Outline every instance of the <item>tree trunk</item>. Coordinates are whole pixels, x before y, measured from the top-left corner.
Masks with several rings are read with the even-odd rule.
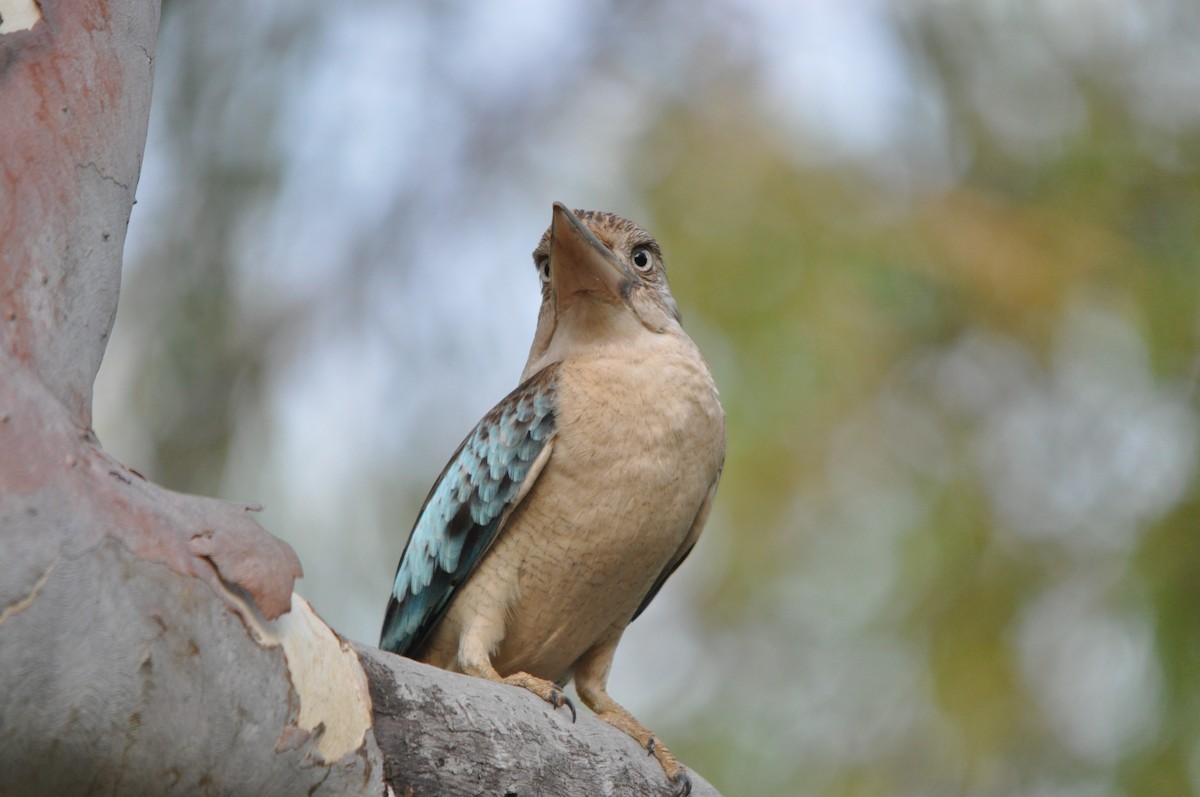
[[[91,390],[116,310],[123,244],[145,142],[159,10],[157,2],[115,0],[0,0],[0,671],[0,794],[31,795],[110,793],[309,795],[338,794],[660,795],[670,791],[660,766],[629,738],[589,715],[574,723],[524,691],[441,671],[338,638],[292,590],[301,566],[289,546],[259,528],[245,506],[171,492],[152,484],[105,453],[91,431]],[[694,775],[695,795],[716,794]]]

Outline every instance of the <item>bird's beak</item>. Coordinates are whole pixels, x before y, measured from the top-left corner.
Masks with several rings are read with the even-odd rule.
[[[561,203],[556,202],[553,207],[550,250],[552,286],[557,308],[560,312],[580,294],[590,294],[600,299],[618,303],[622,301],[623,287],[628,279],[618,259],[575,214]]]

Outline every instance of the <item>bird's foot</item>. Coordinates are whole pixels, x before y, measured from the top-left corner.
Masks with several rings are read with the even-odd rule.
[[[686,770],[658,739],[652,735],[648,739],[646,746],[649,754],[656,757],[673,786],[676,797],[688,797],[692,789],[692,785]]]
[[[675,797],[687,797],[692,792],[692,785],[686,770],[661,741],[624,709],[618,708],[600,712],[598,716],[632,737],[659,762],[672,786]]]
[[[572,701],[556,683],[523,672],[517,672],[502,679],[504,683],[524,688],[534,693],[549,703],[555,708],[566,706],[571,712],[572,722],[576,721],[576,710]]]

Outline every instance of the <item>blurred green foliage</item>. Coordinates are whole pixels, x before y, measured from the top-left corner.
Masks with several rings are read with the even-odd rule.
[[[1057,141],[1051,154],[1014,151],[980,116],[977,98],[961,91],[951,51],[980,61],[966,70],[1005,70],[1007,56],[977,45],[984,12],[959,3],[910,15],[908,46],[939,70],[932,77],[953,133],[973,154],[956,183],[941,190],[895,190],[848,164],[812,167],[788,156],[753,109],[737,98],[665,114],[646,138],[643,161],[667,165],[642,187],[672,262],[682,264],[674,281],[682,305],[725,336],[734,361],[715,360],[730,417],[731,445],[723,489],[728,559],[704,606],[714,632],[741,640],[730,658],[731,693],[711,715],[726,721],[685,724],[683,759],[717,763],[706,771],[733,794],[1184,794],[1197,792],[1200,569],[1196,554],[1194,383],[1200,280],[1200,180],[1195,125],[1149,143],[1145,121],[1132,116],[1121,71],[1079,67],[1067,75],[1087,108],[1087,123]],[[940,403],[923,367],[974,334],[1000,335],[1038,369],[1053,369],[1055,340],[1079,303],[1106,307],[1144,349],[1155,386],[1172,394],[1193,420],[1168,433],[1185,435],[1184,483],[1159,518],[1139,518],[1126,550],[1075,551],[1064,541],[1020,538],[1000,526],[978,467],[980,419],[957,417]],[[806,754],[784,717],[744,698],[735,660],[795,651],[771,670],[770,692],[787,693],[804,677],[806,637],[769,623],[762,595],[768,584],[797,577],[797,565],[837,523],[796,524],[796,503],[819,515],[841,504],[872,501],[877,478],[921,506],[920,519],[896,541],[890,593],[856,635],[900,638],[920,666],[921,717],[876,749],[832,763]],[[1103,711],[1062,723],[1044,695],[1031,688],[1020,658],[1052,640],[1021,641],[1019,629],[1036,603],[1064,583],[1088,579],[1105,572],[1090,600],[1100,618],[1113,613],[1150,640],[1143,666],[1164,676],[1132,697],[1152,719],[1110,740],[1071,743],[1072,725],[1128,720]],[[865,442],[861,493],[841,496],[830,472],[848,416],[898,394],[936,427],[945,467],[928,474],[929,460],[898,461],[887,432]],[[1125,639],[1061,645],[1054,677],[1105,680],[1091,669],[1121,670]],[[757,723],[774,753],[765,760],[740,747]],[[1025,31],[1036,47],[1054,49],[1053,35]],[[837,577],[854,582],[857,563],[849,556]],[[1065,535],[1086,536],[1091,517]],[[830,725],[849,740],[860,731]],[[780,534],[803,537],[783,545]]]
[[[586,97],[632,96],[642,124],[607,176],[662,242],[684,321],[711,360],[729,417],[729,450],[716,513],[686,582],[697,639],[648,717],[678,755],[729,795],[1183,795],[1200,791],[1200,512],[1195,491],[1200,263],[1200,11],[1185,1],[1073,3],[848,3],[876,15],[897,46],[910,100],[888,147],[842,152],[784,123],[760,80],[772,65],[746,29],[742,5],[602,3],[589,13],[616,21],[583,31],[572,66],[505,108],[455,80],[453,55],[424,50],[434,87],[461,105],[467,127],[468,172],[429,194],[472,209],[530,172],[530,203],[596,187],[595,177],[560,185],[540,129],[587,124]],[[150,237],[122,309],[140,316],[155,345],[129,348],[146,469],[176,488],[221,491],[254,469],[281,469],[277,428],[264,421],[282,402],[270,374],[303,366],[303,343],[357,319],[379,276],[363,263],[396,258],[380,235],[412,236],[425,183],[403,186],[378,225],[360,232],[340,289],[281,305],[237,293],[245,220],[276,200],[288,180],[278,96],[288,69],[247,87],[256,63],[225,28],[204,33],[208,51],[159,52],[197,93],[155,100],[172,106],[166,150],[196,184],[187,221]],[[406,509],[393,486],[405,457],[364,455],[346,510],[361,542],[303,543],[299,523],[271,528],[300,546],[361,547],[355,566],[377,566],[378,536],[391,552],[437,462],[406,478]],[[312,6],[258,32],[286,64],[304,60],[321,15]],[[210,70],[254,97],[256,135],[237,134],[213,107]],[[582,127],[553,146],[621,147]],[[426,12],[424,36],[455,31],[454,12]],[[252,139],[243,155],[212,143]],[[369,314],[352,339],[378,333]],[[250,452],[237,431],[255,423]],[[669,45],[653,33],[667,26],[676,34]],[[349,590],[350,571],[329,592]]]

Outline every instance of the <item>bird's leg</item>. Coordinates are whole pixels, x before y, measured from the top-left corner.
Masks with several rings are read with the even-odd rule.
[[[483,628],[477,625],[469,629],[461,638],[458,657],[459,666],[465,674],[495,682],[521,687],[533,693],[549,703],[555,708],[566,706],[571,713],[573,723],[576,719],[576,710],[574,704],[558,685],[552,682],[521,671],[505,677],[500,675],[491,662],[491,652],[499,643],[501,637],[497,634],[495,639]]]
[[[609,696],[606,690],[607,679],[620,635],[619,630],[614,637],[601,643],[587,652],[577,663],[574,675],[576,689],[581,700],[601,718],[633,738],[657,759],[680,797],[685,797],[691,793],[691,783],[686,770],[662,743],[628,711]]]

